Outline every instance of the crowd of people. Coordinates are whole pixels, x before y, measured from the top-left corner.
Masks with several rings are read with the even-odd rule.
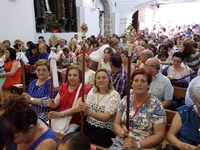
[[[174,34],[174,36],[167,37],[167,35],[151,32],[143,34],[138,34],[133,41],[130,41],[131,48],[131,67],[128,69],[128,47],[129,42],[126,35],[118,36],[114,34],[104,37],[100,36],[96,37],[93,35],[87,38],[86,43],[84,43],[78,39],[78,35],[75,35],[67,45],[67,40],[58,38],[55,50],[51,50],[51,42],[48,46],[43,37],[38,37],[38,43],[35,44],[31,41],[27,42],[27,49],[21,40],[16,40],[14,46],[11,46],[10,41],[6,40],[0,43],[0,79],[2,79],[0,96],[2,105],[2,114],[0,117],[1,122],[6,125],[6,129],[3,129],[0,135],[7,137],[2,143],[0,139],[0,148],[3,147],[7,149],[43,149],[46,145],[45,149],[60,150],[64,150],[68,149],[75,150],[88,150],[91,148],[90,143],[105,147],[111,146],[114,138],[123,140],[122,146],[126,148],[136,148],[146,150],[160,150],[165,134],[167,117],[164,109],[178,110],[167,134],[167,141],[173,146],[179,149],[195,149],[200,142],[200,107],[199,96],[200,80],[199,76],[200,60],[200,35],[192,33],[188,39],[187,31]],[[56,136],[46,123],[50,120],[56,124],[56,121],[71,117],[66,129],[62,127],[63,133],[66,134],[61,141],[57,142]],[[51,92],[51,81],[49,59],[50,53],[55,53],[57,70],[59,79],[59,89],[53,89]],[[17,95],[12,95],[5,98],[6,92],[15,84],[21,83],[21,76],[23,71],[25,72],[26,82],[28,89],[21,96]],[[187,89],[186,98],[179,102],[173,96],[173,86],[179,86]],[[84,134],[80,133],[81,119],[82,115],[84,118]],[[127,129],[127,100],[129,100],[129,124]],[[129,98],[127,95],[129,82],[131,90]],[[85,72],[84,81],[82,72]],[[191,132],[190,138],[186,135]],[[83,60],[84,49],[86,53]],[[128,76],[132,77],[128,82]],[[22,70],[24,64],[26,69]],[[85,70],[82,70],[84,64]],[[130,68],[130,74],[127,73]],[[52,91],[52,97],[49,95]],[[60,128],[58,124],[56,128]]]

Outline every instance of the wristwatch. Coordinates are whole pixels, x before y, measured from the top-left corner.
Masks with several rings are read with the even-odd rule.
[[[32,96],[30,99],[30,103],[32,103],[34,99]]]
[[[140,149],[141,147],[140,143],[137,141],[136,144],[137,144],[137,148]]]
[[[61,117],[64,117],[65,116],[64,112],[61,112]]]

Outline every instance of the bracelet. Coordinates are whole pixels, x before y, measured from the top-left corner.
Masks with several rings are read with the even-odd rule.
[[[141,147],[140,143],[137,141],[136,144],[137,144],[137,148],[140,149]]]
[[[95,113],[96,114],[95,110],[91,116],[92,117],[94,117]]]

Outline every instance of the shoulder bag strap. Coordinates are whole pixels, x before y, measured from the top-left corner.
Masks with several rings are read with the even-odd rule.
[[[78,97],[80,92],[81,86],[82,88],[82,84],[81,82],[76,93],[74,101],[72,107],[74,107],[75,106],[78,99]]]

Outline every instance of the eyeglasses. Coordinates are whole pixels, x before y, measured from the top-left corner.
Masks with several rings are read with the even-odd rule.
[[[48,71],[47,69],[41,69],[43,70],[37,69],[36,68],[36,72],[40,72],[44,73]]]

